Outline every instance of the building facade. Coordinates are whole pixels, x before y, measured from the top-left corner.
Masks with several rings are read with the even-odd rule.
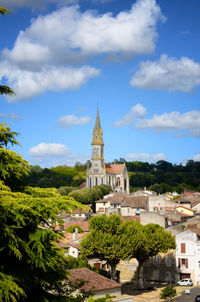
[[[103,131],[100,124],[99,112],[97,108],[97,113],[95,125],[93,132],[92,149],[92,156],[91,160],[92,166],[87,168],[87,172],[86,187],[90,188],[97,185],[106,184],[110,185],[113,191],[116,192],[129,194],[129,181],[127,169],[125,164],[105,164],[104,159],[104,148],[103,135]]]

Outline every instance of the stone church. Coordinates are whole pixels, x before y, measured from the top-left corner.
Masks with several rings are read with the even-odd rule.
[[[92,157],[91,159],[92,163],[91,167],[87,167],[87,171],[86,188],[90,188],[97,185],[104,184],[109,184],[112,188],[114,192],[123,193],[129,194],[129,181],[127,169],[125,164],[105,164],[104,159],[104,148],[103,135],[103,131],[100,124],[99,111],[97,107],[97,113],[95,126],[93,131],[92,150]]]

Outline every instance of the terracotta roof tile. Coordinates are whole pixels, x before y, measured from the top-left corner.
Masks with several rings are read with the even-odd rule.
[[[125,164],[106,164],[106,172],[110,174],[121,174],[123,173],[124,165]]]
[[[90,270],[86,268],[80,268],[76,269],[69,270],[70,276],[69,275],[69,280],[73,283],[74,281],[74,283],[78,280],[83,280],[87,282],[80,288],[89,291],[95,292],[108,289],[119,288],[121,287],[121,284],[118,283],[105,277]]]

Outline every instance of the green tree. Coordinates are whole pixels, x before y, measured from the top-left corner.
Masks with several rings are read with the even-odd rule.
[[[22,157],[22,156],[13,151],[11,151],[7,149],[10,143],[12,145],[17,145],[19,144],[16,138],[17,133],[11,130],[11,129],[6,123],[2,123],[1,125],[0,123],[0,180],[2,181],[12,189],[15,190],[20,187],[27,176],[29,171],[29,163],[25,160]]]
[[[72,225],[68,227],[65,231],[67,232],[65,233],[74,233],[77,228],[79,233],[83,233],[84,232],[82,228],[78,225],[74,224],[76,225]]]
[[[81,252],[88,257],[93,256],[100,258],[101,260],[105,260],[110,268],[110,274],[112,279],[115,279],[116,275],[116,267],[119,262],[123,257],[124,250],[123,249],[124,245],[126,242],[122,240],[119,231],[122,222],[121,218],[117,215],[113,215],[109,216],[101,215],[103,216],[96,216],[92,218],[89,222],[90,232],[87,236],[82,239],[81,244]]]
[[[126,239],[127,249],[125,254],[124,252],[124,258],[136,258],[139,264],[138,271],[138,288],[144,288],[143,279],[143,267],[146,260],[157,255],[159,252],[166,253],[170,249],[175,249],[175,240],[174,236],[172,236],[170,232],[165,231],[163,228],[156,224],[152,224],[142,225],[136,221],[129,221],[124,223],[122,227],[122,232]]]
[[[24,299],[26,301],[61,301],[65,294],[62,287],[62,280],[67,278],[66,270],[63,265],[65,261],[65,257],[63,251],[57,247],[55,244],[62,236],[54,231],[54,226],[58,223],[63,223],[58,216],[60,212],[64,210],[68,213],[81,206],[71,198],[59,196],[43,197],[35,197],[22,193],[14,193],[7,191],[0,191],[0,222],[1,226],[0,235],[0,267],[1,301],[20,301]]]

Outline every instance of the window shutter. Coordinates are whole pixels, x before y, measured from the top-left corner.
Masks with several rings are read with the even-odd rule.
[[[188,259],[186,259],[186,268],[188,268]]]
[[[185,253],[186,251],[185,243],[181,243],[181,253]]]
[[[181,266],[181,260],[182,259],[178,258],[178,268],[182,267]]]

